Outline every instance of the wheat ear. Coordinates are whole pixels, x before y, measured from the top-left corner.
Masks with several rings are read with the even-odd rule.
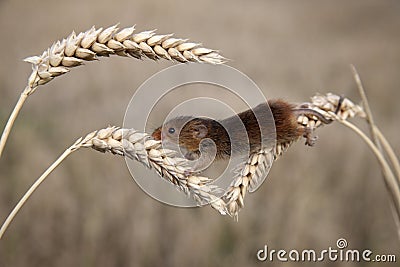
[[[237,220],[240,209],[244,207],[244,199],[249,189],[257,187],[260,179],[271,166],[274,160],[277,160],[290,146],[292,142],[278,143],[273,150],[269,149],[262,149],[258,152],[251,154],[249,158],[242,168],[234,178],[223,198],[228,208],[229,215]],[[317,95],[312,98],[310,103],[301,103],[299,106],[310,109],[320,114],[320,118],[311,114],[300,114],[297,119],[299,126],[313,131],[317,128],[323,125],[328,121],[338,120],[345,121],[356,116],[364,118],[365,114],[362,108],[346,98],[342,98],[334,94],[329,93],[325,95]]]
[[[161,142],[153,139],[147,134],[138,132],[132,129],[123,129],[116,127],[109,127],[92,132],[80,138],[61,155],[35,182],[24,195],[14,208],[0,228],[0,240],[10,224],[19,211],[33,193],[55,168],[68,156],[73,152],[81,148],[92,148],[103,153],[108,152],[122,156],[126,156],[132,159],[140,162],[150,169],[154,169],[159,175],[182,191],[196,200],[199,206],[209,204],[221,214],[226,216],[227,212],[227,207],[224,201],[214,195],[221,191],[217,186],[210,184],[210,178],[194,175],[187,176],[184,174],[192,168],[188,164],[188,160],[177,157],[177,152],[175,151],[162,148]]]
[[[28,85],[23,91],[7,122],[0,140],[0,158],[14,122],[17,116],[28,96],[34,93],[40,85],[44,85],[57,77],[69,72],[71,68],[84,64],[85,61],[91,61],[96,60],[101,57],[108,57],[112,55],[135,58],[140,59],[144,57],[153,60],[164,59],[179,62],[196,62],[214,64],[223,64],[227,59],[220,55],[217,50],[206,48],[199,43],[188,42],[188,39],[174,38],[172,34],[156,34],[154,30],[134,33],[135,29],[134,26],[122,29],[118,29],[118,24],[105,29],[93,27],[87,31],[78,33],[73,32],[66,38],[60,41],[57,41],[40,55],[29,57],[23,60],[32,64],[32,72],[28,79]]]

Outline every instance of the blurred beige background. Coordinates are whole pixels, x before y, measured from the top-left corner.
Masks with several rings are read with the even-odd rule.
[[[86,150],[74,154],[57,169],[34,195],[23,209],[0,242],[0,266],[259,266],[268,264],[256,261],[256,252],[266,244],[275,249],[324,249],[334,247],[338,238],[346,238],[350,248],[370,249],[375,253],[399,255],[400,245],[389,206],[389,202],[377,162],[361,140],[341,125],[335,124],[320,130],[318,144],[312,149],[298,142],[273,167],[267,180],[257,192],[248,196],[238,222],[219,215],[211,208],[191,209],[175,208],[157,202],[140,190],[131,177],[122,158]],[[345,1],[156,1],[4,1],[0,2],[0,125],[2,129],[30,73],[30,65],[21,61],[24,57],[39,54],[56,40],[67,36],[72,30],[83,31],[93,26],[108,26],[120,21],[122,27],[137,24],[137,30],[158,29],[159,33],[175,32],[177,36],[204,43],[208,47],[220,49],[224,55],[232,60],[228,64],[244,72],[262,88],[268,97],[281,97],[291,101],[304,101],[317,92],[335,92],[359,101],[349,64],[356,65],[362,77],[378,124],[398,152],[400,148],[398,116],[400,112],[399,98],[400,76],[400,2],[371,0]],[[42,87],[29,99],[18,118],[0,162],[0,221],[2,221],[25,191],[41,173],[76,138],[92,130],[109,125],[121,125],[126,107],[136,88],[150,76],[172,64],[164,61],[156,62],[113,57],[78,68]],[[340,262],[322,262],[328,266],[355,266],[360,264]],[[297,263],[273,263],[268,265],[297,266]],[[396,266],[388,263],[381,266]]]

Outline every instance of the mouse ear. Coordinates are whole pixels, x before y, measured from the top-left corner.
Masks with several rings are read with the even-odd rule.
[[[208,130],[206,126],[202,124],[198,125],[194,125],[193,130],[193,138],[199,138],[197,139],[203,138],[208,135]]]

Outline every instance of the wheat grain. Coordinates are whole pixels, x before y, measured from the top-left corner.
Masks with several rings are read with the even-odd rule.
[[[198,62],[214,64],[220,64],[226,62],[226,59],[215,50],[203,47],[198,43],[187,42],[187,39],[173,38],[173,34],[168,34],[160,35],[155,33],[155,30],[136,33],[134,26],[122,29],[120,29],[115,25],[105,29],[101,28],[97,29],[94,26],[87,31],[78,33],[72,32],[67,38],[56,42],[39,56],[26,57],[25,61],[32,64],[32,72],[28,80],[28,84],[32,91],[27,94],[33,93],[38,86],[45,84],[59,76],[69,72],[71,68],[81,65],[86,61],[91,61],[96,60],[100,57],[106,57],[113,55],[128,57],[128,56],[139,59],[144,57],[154,60],[163,59],[181,62]]]
[[[147,167],[155,170],[162,177],[182,191],[194,198],[200,206],[209,204],[223,215],[227,214],[225,202],[215,196],[222,190],[216,186],[209,183],[213,180],[206,177],[194,175],[187,176],[186,173],[191,168],[188,164],[188,160],[178,157],[176,151],[162,148],[161,141],[157,141],[151,138],[148,134],[135,131],[134,129],[123,129],[116,127],[108,127],[88,134],[77,142],[79,147],[90,147],[101,152],[110,152],[117,155],[124,156],[139,161]]]
[[[225,202],[228,207],[229,215],[233,217],[236,221],[238,218],[238,213],[240,209],[244,207],[244,199],[248,191],[252,191],[256,189],[262,180],[261,180],[270,168],[274,160],[274,150],[268,149],[261,149],[260,151],[251,154],[249,158],[240,171],[239,171],[226,192],[223,197]]]

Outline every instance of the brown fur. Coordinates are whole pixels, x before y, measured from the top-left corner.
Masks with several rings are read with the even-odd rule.
[[[152,135],[156,140],[167,139],[172,142],[179,143],[179,146],[185,148],[190,153],[199,154],[199,150],[200,142],[205,138],[209,138],[213,140],[217,147],[217,158],[225,158],[231,156],[231,150],[239,154],[249,149],[250,144],[250,152],[254,152],[261,148],[261,134],[260,125],[265,125],[263,129],[267,129],[267,134],[272,135],[272,121],[269,115],[268,105],[272,113],[275,125],[276,133],[276,142],[281,143],[290,142],[296,140],[304,135],[304,129],[298,125],[293,109],[294,105],[282,100],[272,100],[267,103],[263,103],[252,109],[247,110],[235,116],[219,121],[206,118],[182,117],[175,118],[169,121],[162,127],[157,128]],[[168,133],[168,129],[172,127],[178,132],[172,135]],[[259,125],[257,118],[261,121]]]

